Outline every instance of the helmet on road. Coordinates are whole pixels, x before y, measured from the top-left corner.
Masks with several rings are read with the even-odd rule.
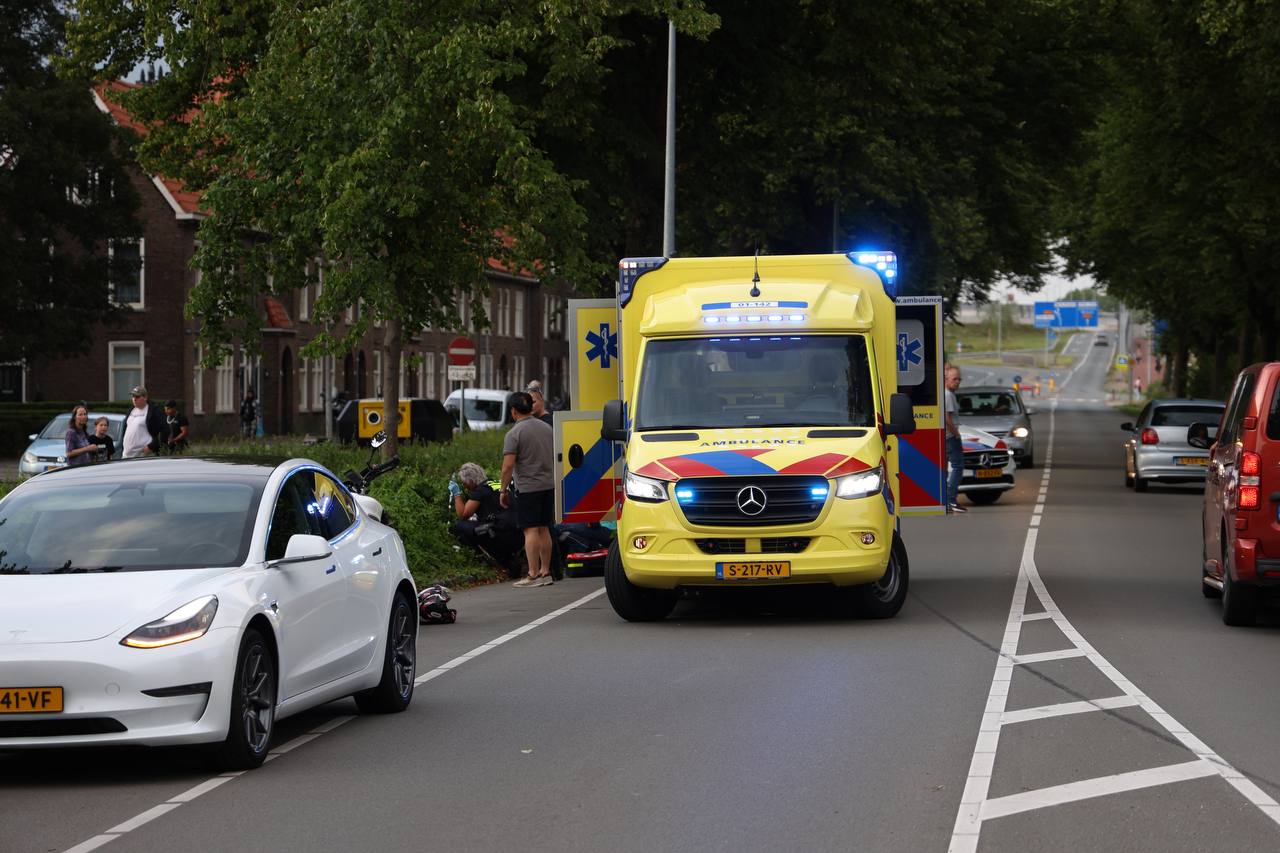
[[[456,621],[457,611],[446,606],[452,596],[450,590],[442,585],[438,584],[423,589],[418,596],[418,606],[421,623],[452,623]]]

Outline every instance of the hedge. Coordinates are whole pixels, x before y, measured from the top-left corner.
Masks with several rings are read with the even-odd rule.
[[[471,548],[459,546],[446,530],[453,517],[452,503],[448,496],[448,479],[465,462],[478,462],[493,479],[500,473],[503,430],[464,433],[448,443],[400,446],[401,467],[375,481],[370,494],[382,503],[405,544],[410,566],[418,586],[434,584],[466,585],[497,580],[502,573]],[[297,438],[269,438],[253,440],[226,440],[195,443],[189,455],[225,456],[272,461],[293,457],[309,458],[340,474],[349,469],[361,469],[370,455],[367,448],[327,443],[307,445]],[[18,484],[11,481],[0,481],[0,497]]]

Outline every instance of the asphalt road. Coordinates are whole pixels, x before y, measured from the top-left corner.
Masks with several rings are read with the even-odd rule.
[[[961,515],[904,522],[912,573],[910,598],[897,618],[879,623],[847,620],[822,597],[784,593],[685,601],[666,623],[632,626],[614,616],[596,579],[571,580],[542,589],[481,588],[456,595],[457,625],[423,627],[419,643],[422,683],[410,711],[393,717],[361,717],[347,700],[280,723],[272,761],[242,776],[213,777],[186,751],[146,750],[0,753],[0,851],[106,851],[546,850],[1188,851],[1276,849],[1280,844],[1280,741],[1268,728],[1280,715],[1276,654],[1280,616],[1270,609],[1257,629],[1230,629],[1221,623],[1219,605],[1199,594],[1198,489],[1154,486],[1144,495],[1123,488],[1118,415],[1092,400],[1106,363],[1100,347],[1035,415],[1040,459],[997,504]]]

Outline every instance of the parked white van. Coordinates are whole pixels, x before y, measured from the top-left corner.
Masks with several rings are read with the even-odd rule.
[[[497,429],[513,423],[510,413],[510,398],[514,392],[496,389],[468,388],[451,392],[444,402],[444,406],[453,419],[456,427],[461,425],[459,415],[464,394],[468,429],[479,430]]]

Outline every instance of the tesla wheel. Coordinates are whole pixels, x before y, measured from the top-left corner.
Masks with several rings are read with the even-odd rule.
[[[395,713],[403,711],[409,706],[414,692],[416,669],[416,644],[418,624],[418,614],[403,593],[397,593],[392,603],[381,679],[375,687],[355,694],[354,698],[360,710],[365,713]]]
[[[267,755],[273,730],[277,687],[276,667],[269,647],[259,631],[251,628],[245,632],[240,645],[232,688],[231,705],[228,734],[218,751],[217,757],[220,764],[230,769],[240,770],[256,768],[263,763]]]
[[[908,591],[909,571],[907,554],[901,540],[895,535],[888,563],[884,574],[880,580],[855,587],[851,590],[854,614],[860,618],[871,619],[883,619],[892,617],[898,613],[904,602]]]
[[[678,592],[671,590],[659,590],[643,588],[633,584],[627,579],[621,559],[619,546],[616,541],[610,546],[604,572],[606,590],[610,603],[617,614],[626,621],[637,622],[660,621],[670,615],[678,599]]]
[[[1258,601],[1258,591],[1256,587],[1233,580],[1228,560],[1228,554],[1224,548],[1222,563],[1223,590],[1222,595],[1222,618],[1224,623],[1230,626],[1252,626],[1256,620]]]
[[[1002,491],[977,491],[965,493],[967,497],[974,505],[990,505],[998,501],[1003,493]]]

